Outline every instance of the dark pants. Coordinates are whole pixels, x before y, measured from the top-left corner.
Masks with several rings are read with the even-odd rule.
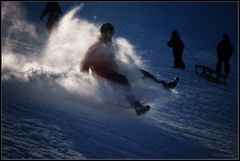
[[[182,59],[182,53],[178,52],[177,53],[175,52],[173,53],[174,59],[174,67],[177,68],[185,69],[185,65]]]
[[[166,82],[166,81],[156,78],[156,77],[147,71],[146,71],[142,69],[140,69],[140,71],[143,75],[143,77],[146,77],[151,79],[158,83],[165,84]]]
[[[114,71],[110,72],[109,74],[107,74],[105,78],[110,81],[114,82],[118,84],[129,86],[130,86],[128,79],[123,75]]]
[[[216,70],[219,75],[221,72],[222,64],[224,63],[225,76],[226,74],[227,76],[230,72],[230,68],[229,59],[223,59],[219,58],[217,63],[216,66]]]
[[[130,84],[127,78],[123,75],[114,71],[108,74],[103,78],[106,78],[108,80],[121,85],[125,86],[126,97],[128,101],[131,106],[135,107],[136,103],[140,104],[140,103],[135,97],[132,93],[131,90]]]
[[[59,17],[55,16],[51,16],[50,18],[50,15],[47,22],[47,26],[48,32],[51,32],[52,30],[57,24],[59,20]]]

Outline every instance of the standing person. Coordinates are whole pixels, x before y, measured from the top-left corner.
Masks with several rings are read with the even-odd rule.
[[[46,24],[49,34],[52,30],[56,25],[62,16],[62,14],[63,14],[61,9],[58,3],[59,2],[47,2],[45,8],[42,13],[40,17],[40,21],[41,20],[47,15],[48,15],[47,26]]]
[[[94,75],[98,76],[107,80],[123,86],[126,90],[126,97],[129,103],[135,110],[138,115],[143,113],[149,110],[151,106],[145,105],[144,105],[139,101],[136,98],[132,93],[131,90],[131,86],[126,76],[125,76],[119,72],[116,62],[115,54],[113,49],[112,38],[114,34],[114,29],[113,25],[109,23],[106,23],[101,26],[100,30],[101,34],[97,42],[90,46],[83,59],[80,65],[80,71],[83,72],[88,73],[89,69],[91,69]]]
[[[180,39],[180,35],[179,35],[177,30],[173,30],[172,33],[171,39],[167,42],[168,47],[173,48],[174,65],[173,67],[175,68],[179,68],[184,70],[185,69],[185,65],[182,59],[183,52],[184,46],[184,42]]]
[[[228,76],[230,72],[230,66],[229,62],[233,52],[233,47],[229,38],[228,34],[224,34],[223,37],[223,39],[218,43],[217,48],[217,54],[218,60],[216,66],[217,77],[219,78],[219,76],[221,72],[222,63],[224,63],[225,75]]]

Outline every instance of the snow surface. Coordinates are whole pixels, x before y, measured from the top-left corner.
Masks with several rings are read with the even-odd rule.
[[[118,159],[122,158],[135,159],[176,159],[227,158],[234,159],[238,157],[238,56],[235,52],[231,60],[232,72],[227,86],[213,83],[202,78],[194,72],[194,67],[196,63],[190,55],[185,52],[184,59],[187,66],[186,71],[171,68],[172,58],[168,51],[161,54],[144,54],[149,51],[140,48],[137,43],[135,47],[124,38],[116,37],[114,39],[118,61],[123,73],[127,75],[133,87],[134,95],[151,106],[151,110],[143,116],[137,116],[132,108],[128,107],[125,99],[121,93],[121,88],[110,85],[105,80],[97,80],[90,76],[79,73],[79,64],[88,46],[97,38],[99,25],[74,16],[83,6],[75,8],[66,14],[61,21],[58,29],[51,35],[46,43],[47,35],[38,36],[40,32],[18,12],[20,9],[19,4],[9,5],[5,2],[2,8],[3,35],[2,42],[2,159],[87,159],[91,158],[100,159]],[[136,66],[147,69],[162,78],[168,80],[172,79],[176,76],[180,76],[179,84],[174,91],[167,91],[160,85],[148,80],[142,80]],[[216,57],[204,51],[194,51],[195,56],[200,63],[214,68],[216,61]],[[13,18],[4,19],[5,15],[9,15]],[[14,24],[13,20],[20,20]],[[149,33],[145,36],[154,36]]]

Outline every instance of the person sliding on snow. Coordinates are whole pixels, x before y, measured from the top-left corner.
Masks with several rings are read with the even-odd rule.
[[[119,84],[126,88],[126,97],[129,103],[135,110],[138,115],[143,113],[149,110],[151,106],[145,105],[144,105],[139,101],[136,98],[132,93],[131,90],[131,86],[126,76],[125,76],[119,72],[116,62],[115,54],[113,49],[112,38],[114,34],[114,29],[113,25],[109,23],[106,23],[101,26],[100,30],[101,34],[97,42],[90,46],[83,59],[81,62],[80,67],[80,71],[83,72],[88,73],[90,68],[92,70],[93,74],[94,74],[109,81]]]

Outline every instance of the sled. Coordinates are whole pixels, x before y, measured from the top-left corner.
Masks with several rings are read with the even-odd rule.
[[[198,65],[198,63],[195,67],[195,69],[196,73],[201,75],[204,79],[205,77],[205,79],[218,84],[220,83],[226,85],[227,85],[226,79],[227,77],[225,75],[221,74],[217,75],[217,74],[216,70],[215,70],[204,65]]]

